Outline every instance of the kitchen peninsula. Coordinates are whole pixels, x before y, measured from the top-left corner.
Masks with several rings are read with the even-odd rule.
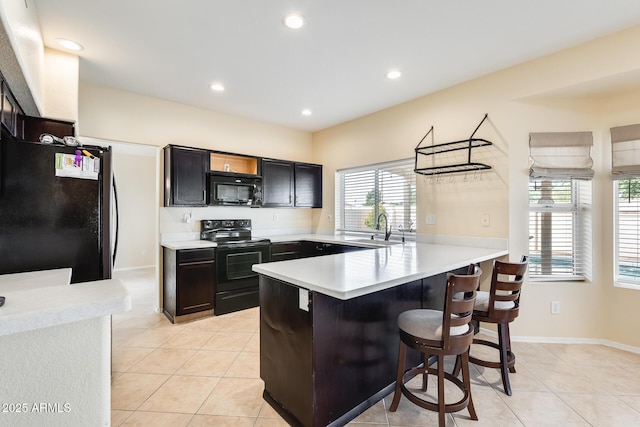
[[[0,311],[0,375],[2,379],[0,425],[23,426],[41,425],[54,426],[108,425],[110,420],[111,336],[111,315],[130,310],[131,299],[121,282],[116,279],[70,284],[71,268],[0,275],[0,294],[7,298]]]
[[[393,390],[399,341],[396,322],[397,316],[405,310],[417,308],[442,308],[447,272],[464,272],[469,264],[491,260],[508,254],[506,246],[480,247],[445,244],[403,243],[372,249],[318,257],[254,265],[253,269],[260,274],[260,374],[265,383],[264,398],[291,424],[305,426],[335,426],[344,425]]]

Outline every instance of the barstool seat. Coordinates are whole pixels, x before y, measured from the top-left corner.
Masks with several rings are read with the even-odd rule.
[[[477,289],[479,285],[481,270],[476,267],[474,274],[462,275],[448,274],[444,310],[416,309],[403,312],[398,318],[400,338],[396,387],[390,411],[396,412],[402,395],[413,403],[423,408],[438,412],[440,426],[445,427],[445,413],[457,412],[467,407],[472,420],[477,420],[470,389],[469,354],[469,347],[473,339],[473,329],[470,324]],[[437,374],[438,396],[437,401],[429,400],[414,393],[406,387],[405,383],[418,374],[423,374],[422,390],[426,391],[428,374]],[[463,375],[462,381],[455,376],[444,371],[444,355],[456,355],[459,359]],[[463,392],[463,397],[455,403],[445,403],[445,378]],[[406,355],[408,346],[422,353],[422,365],[405,371]],[[429,367],[428,359],[432,355],[437,357],[437,368]]]

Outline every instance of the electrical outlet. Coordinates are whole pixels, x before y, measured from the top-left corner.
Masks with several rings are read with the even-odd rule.
[[[433,213],[429,214],[426,214],[425,220],[427,225],[428,224],[431,225],[435,225],[436,223],[436,218],[435,214],[431,214]]]
[[[490,218],[489,214],[485,214],[481,215],[481,226],[484,227],[489,227],[490,225]]]
[[[190,213],[184,213],[183,218],[183,222],[186,223],[191,223],[192,218],[192,214]]]
[[[560,301],[551,301],[551,314],[559,314],[560,312]]]
[[[273,216],[273,221],[276,222],[279,220],[279,215],[278,213],[274,213]]]

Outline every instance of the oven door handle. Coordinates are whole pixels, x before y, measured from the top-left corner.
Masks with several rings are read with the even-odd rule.
[[[256,248],[256,249],[269,247],[271,243],[247,243],[245,244],[235,244],[231,246],[226,246],[218,245],[217,247],[218,251],[225,251],[239,249]]]
[[[207,260],[203,261],[185,262],[179,263],[179,266],[192,266],[197,265],[212,264],[216,261],[212,260]]]

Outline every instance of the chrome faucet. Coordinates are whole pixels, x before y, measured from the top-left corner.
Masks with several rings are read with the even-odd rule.
[[[389,226],[387,214],[383,212],[383,213],[379,214],[377,220],[376,226],[376,230],[380,230],[380,218],[384,216],[385,224],[385,239],[383,240],[388,241],[389,239],[391,234],[391,230]]]

